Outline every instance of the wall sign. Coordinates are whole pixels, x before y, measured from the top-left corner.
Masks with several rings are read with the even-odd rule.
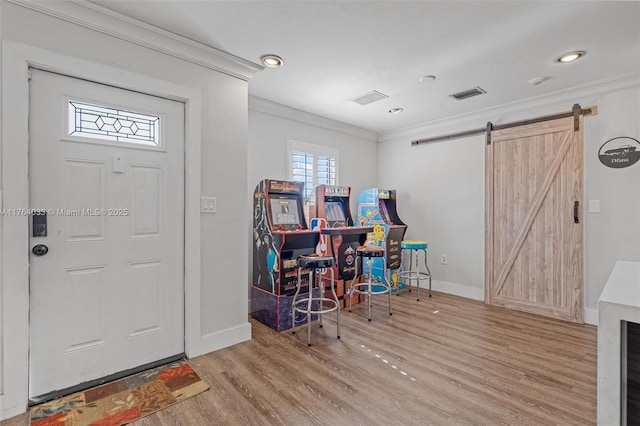
[[[623,168],[631,166],[640,160],[640,142],[634,138],[628,137],[616,137],[605,142],[601,147],[598,153],[598,156],[600,160],[605,166],[613,168]]]

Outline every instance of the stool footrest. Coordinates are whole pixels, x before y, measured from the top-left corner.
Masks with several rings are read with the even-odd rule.
[[[371,284],[372,289],[371,290],[371,294],[375,295],[378,294],[386,294],[393,289],[388,285],[380,283]],[[368,288],[369,284],[366,282],[363,283],[359,283],[353,284],[352,289],[352,293],[364,294],[369,294]],[[374,287],[384,287],[384,290],[375,290]],[[362,289],[358,288],[362,286]]]
[[[322,309],[310,310],[306,308],[298,307],[297,304],[307,303],[308,305],[309,299],[301,299],[294,302],[293,309],[297,312],[303,313],[318,314],[322,314],[332,312],[338,309],[339,304],[336,300],[322,297],[313,298],[312,302],[319,302],[320,306],[322,302],[328,302],[333,304],[335,306]]]
[[[430,277],[430,274],[426,273],[427,272],[415,271],[405,271],[399,273],[399,277],[401,278],[414,280],[415,279],[425,279]]]

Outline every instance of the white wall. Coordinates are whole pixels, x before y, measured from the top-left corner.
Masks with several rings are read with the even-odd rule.
[[[248,179],[249,191],[253,192],[259,181],[266,178],[288,180],[288,141],[293,140],[339,149],[339,184],[351,187],[352,215],[355,210],[355,202],[359,193],[363,190],[375,186],[377,179],[377,135],[373,132],[362,129],[254,97],[250,97],[249,107],[248,158]]]
[[[597,155],[600,148],[605,142],[614,137],[625,136],[640,140],[640,89],[635,88],[594,97],[591,102],[598,107],[598,116],[585,119],[584,147],[585,151],[585,202],[587,209],[589,200],[601,200],[601,213],[586,213],[585,232],[585,304],[587,308],[596,309],[599,296],[617,260],[640,261],[640,162],[627,168],[617,169],[606,167],[600,162]]]
[[[602,143],[616,136],[627,136],[640,139],[640,81],[635,77],[565,91],[548,97],[528,100],[490,111],[483,111],[469,116],[454,118],[398,131],[381,134],[378,152],[379,164],[379,186],[397,188],[400,217],[409,225],[407,237],[425,239],[430,243],[430,263],[435,288],[469,297],[483,299],[484,242],[484,135],[412,146],[410,140],[484,127],[488,120],[496,124],[567,111],[577,102],[583,107],[598,106],[598,115],[585,117],[584,143],[585,203],[591,200],[601,200],[601,214],[585,213],[585,320],[594,324],[597,320],[597,299],[616,260],[640,260],[640,163],[625,169],[607,168],[598,161],[597,154]],[[441,254],[448,254],[448,266],[440,265]]]
[[[42,58],[61,57],[73,59],[73,64],[90,64],[70,72],[86,73],[88,69],[108,70],[109,82],[152,81],[167,89],[167,93],[181,86],[198,101],[187,102],[187,108],[197,110],[197,116],[187,114],[187,151],[198,149],[196,160],[198,166],[187,170],[187,182],[197,182],[198,191],[185,202],[199,207],[199,195],[217,197],[218,206],[216,215],[201,215],[195,207],[197,247],[191,254],[198,256],[198,271],[185,270],[188,277],[197,275],[195,308],[187,306],[187,353],[192,356],[214,350],[249,339],[251,334],[246,301],[248,296],[247,287],[248,242],[244,231],[250,214],[247,173],[248,82],[241,77],[252,73],[250,64],[241,64],[244,74],[232,70],[227,73],[219,71],[230,65],[223,58],[217,59],[216,53],[187,42],[175,56],[164,54],[175,39],[103,16],[94,21],[107,27],[94,31],[84,24],[95,17],[96,12],[74,3],[42,3],[42,7],[64,8],[64,21],[2,0],[0,11],[3,52],[21,49]],[[0,305],[4,308],[0,322],[4,359],[0,367],[3,373],[0,377],[0,418],[18,414],[26,409],[28,329],[27,317],[28,295],[28,249],[22,246],[27,239],[25,232],[15,250],[19,265],[9,265],[18,272],[9,272],[4,258],[0,296]],[[24,188],[27,170],[23,167],[15,177],[3,172],[2,190],[5,208],[29,207],[25,205],[8,205],[7,199],[15,200],[16,188]],[[17,92],[13,89],[17,111],[3,101],[3,124],[17,115],[26,127],[27,90]],[[3,97],[14,83],[6,80],[7,75],[16,75],[17,85],[26,86],[26,73],[14,73],[21,68],[18,60],[3,58]],[[121,39],[118,31],[125,28],[138,40],[162,41],[158,49],[152,49]],[[11,227],[9,218],[2,218],[3,258],[8,256],[7,232]],[[14,138],[3,126],[3,160],[16,154],[5,149]],[[80,21],[67,22],[66,10],[79,11]],[[183,61],[186,52],[204,56],[201,60]],[[70,67],[59,60],[51,60],[63,69]],[[190,319],[190,312],[196,311],[198,316]],[[6,307],[21,313],[14,316]],[[22,227],[27,219],[17,219]],[[188,144],[197,135],[197,143]],[[193,157],[194,152],[187,152],[187,157]],[[20,155],[19,162],[25,161]]]
[[[482,298],[483,275],[484,179],[483,137],[476,136],[455,141],[439,142],[424,146],[411,147],[409,139],[381,143],[379,147],[379,187],[397,189],[397,207],[399,216],[408,226],[406,238],[428,241],[429,267],[433,277],[434,289],[477,299]],[[441,265],[440,260],[442,254],[448,255],[448,266]]]

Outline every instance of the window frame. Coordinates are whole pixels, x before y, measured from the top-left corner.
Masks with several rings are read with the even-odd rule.
[[[288,180],[293,181],[294,170],[293,169],[293,152],[302,152],[313,155],[313,163],[314,167],[313,172],[313,186],[311,190],[309,199],[304,199],[305,206],[306,204],[307,206],[312,199],[314,187],[318,186],[318,166],[317,162],[319,156],[328,157],[334,159],[335,165],[335,181],[334,185],[339,185],[339,149],[336,147],[321,145],[305,142],[289,139],[288,142]]]
[[[103,145],[116,146],[122,148],[129,148],[141,150],[145,150],[165,152],[166,148],[164,138],[164,122],[166,119],[165,114],[141,109],[134,111],[131,108],[83,97],[78,97],[62,96],[65,125],[61,126],[61,132],[60,139],[67,142],[74,142],[87,143],[95,145]],[[134,142],[126,140],[112,140],[105,138],[89,136],[83,133],[75,132],[71,132],[72,128],[72,122],[75,122],[75,118],[70,111],[70,106],[72,102],[76,102],[84,104],[93,105],[100,108],[129,111],[134,114],[153,116],[158,118],[157,132],[158,134],[158,144],[139,142]]]

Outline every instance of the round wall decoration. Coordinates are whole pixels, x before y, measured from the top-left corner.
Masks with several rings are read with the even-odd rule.
[[[605,142],[601,147],[598,153],[598,156],[600,160],[605,166],[613,168],[623,168],[631,166],[640,160],[640,142],[636,139],[629,137],[616,137]]]

